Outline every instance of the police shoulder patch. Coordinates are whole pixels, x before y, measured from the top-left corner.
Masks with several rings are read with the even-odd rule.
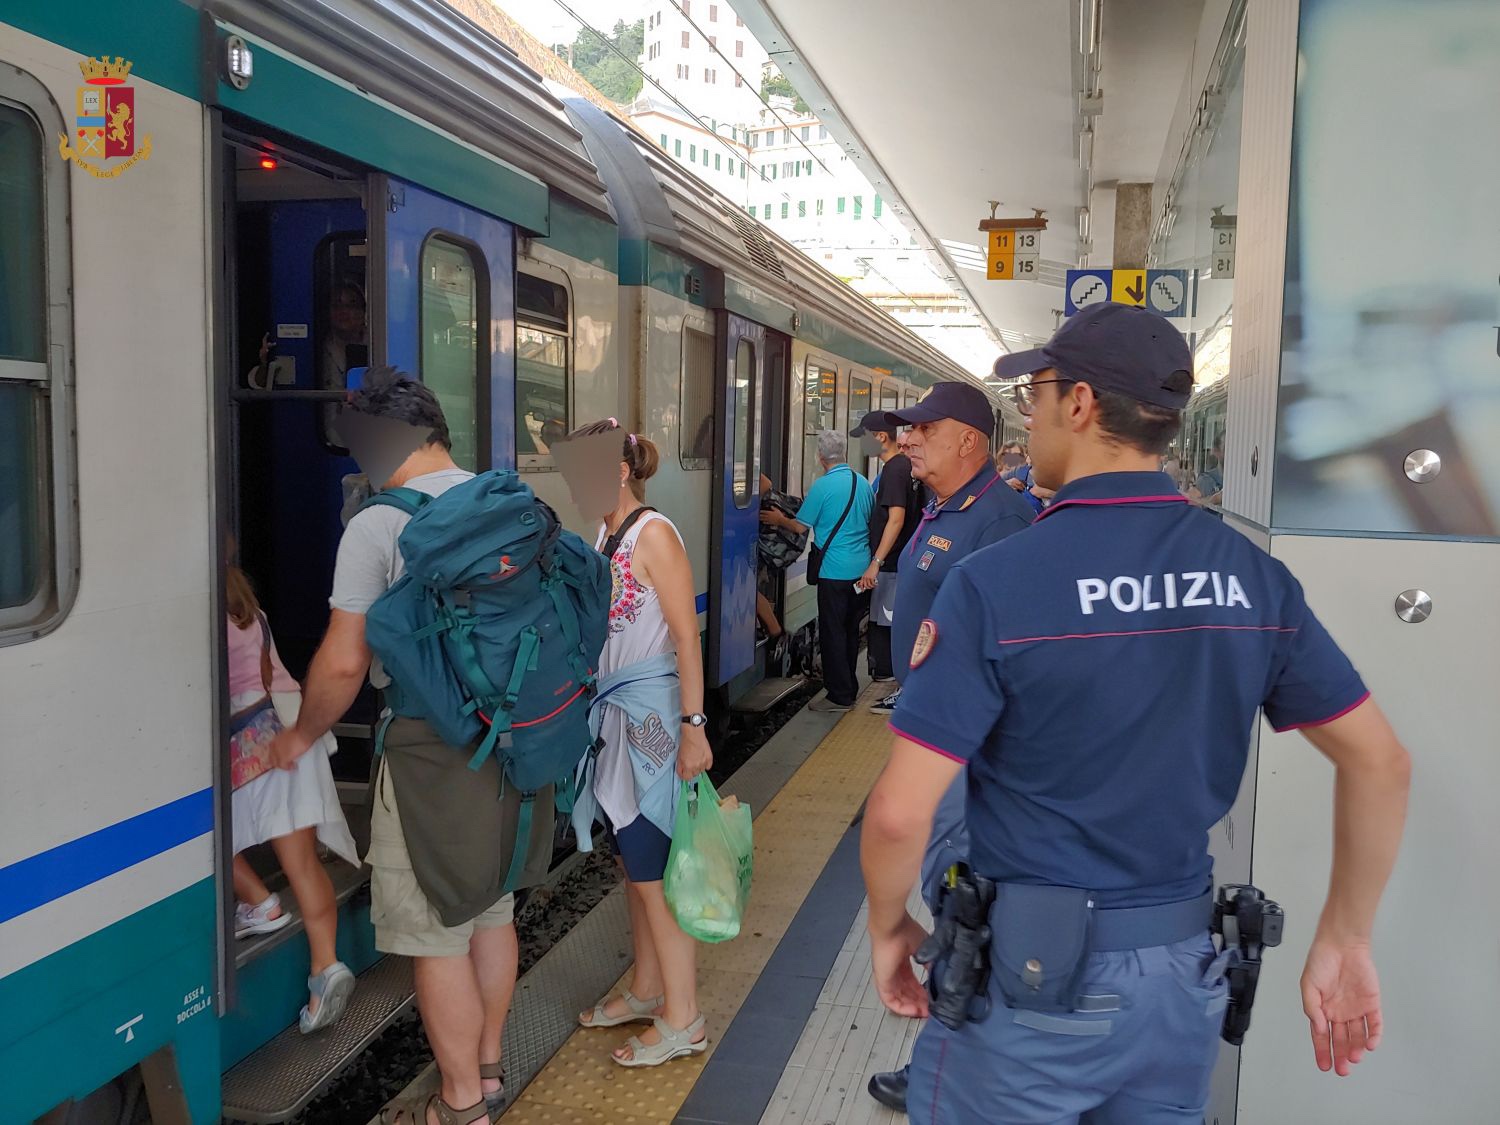
[[[938,637],[938,630],[934,621],[929,618],[923,620],[919,628],[913,647],[910,660],[911,667],[916,668],[922,664],[934,648]]]

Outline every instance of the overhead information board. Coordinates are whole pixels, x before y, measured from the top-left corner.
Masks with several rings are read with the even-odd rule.
[[[1189,276],[1186,270],[1128,269],[1090,268],[1067,270],[1065,312],[1069,316],[1090,305],[1111,301],[1138,307],[1145,307],[1165,317],[1182,318],[1189,315]]]
[[[989,230],[988,235],[987,280],[1036,280],[1040,241],[1040,230],[1022,228]]]

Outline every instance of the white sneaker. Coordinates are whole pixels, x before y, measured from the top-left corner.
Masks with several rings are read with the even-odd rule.
[[[878,701],[870,706],[870,711],[874,713],[890,713],[894,711],[901,695],[900,690]]]
[[[238,939],[250,936],[270,934],[280,930],[292,922],[292,916],[281,909],[278,895],[272,893],[260,904],[254,907],[241,903],[236,904],[235,919],[235,937]]]

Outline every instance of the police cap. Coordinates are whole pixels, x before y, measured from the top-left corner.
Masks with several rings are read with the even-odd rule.
[[[1173,410],[1185,409],[1192,389],[1192,357],[1184,337],[1169,321],[1148,309],[1111,302],[1087,306],[1068,319],[1042,348],[1000,356],[993,367],[996,378],[1013,379],[1048,368],[1073,381],[1084,382],[1098,390],[1121,394],[1138,401]]]
[[[994,407],[984,393],[973,385],[955,382],[941,382],[930,386],[916,403],[901,410],[885,412],[884,417],[888,423],[902,426],[933,422],[949,418],[976,429],[988,437],[993,434],[995,421]]]

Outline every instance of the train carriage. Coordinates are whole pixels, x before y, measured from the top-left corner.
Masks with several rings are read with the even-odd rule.
[[[73,1100],[72,1120],[114,1119],[122,1076],[140,1074],[158,1120],[282,1119],[297,1111],[366,1040],[410,1003],[409,972],[374,952],[360,872],[339,871],[340,956],[361,974],[362,1026],[308,1058],[293,1026],[308,965],[298,926],[238,947],[232,937],[223,578],[231,534],[267,608],[286,664],[301,676],[325,626],[333,559],[357,469],[340,444],[335,407],[365,365],[393,362],[434,387],[453,425],[456,460],[470,468],[515,467],[574,527],[580,527],[548,446],[576,424],[612,414],[661,443],[665,461],[651,497],[688,536],[718,709],[747,700],[767,671],[753,628],[759,469],[796,494],[811,480],[808,440],[820,427],[851,428],[865,408],[908,403],[935,379],[969,377],[725,201],[672,166],[645,140],[586,103],[564,105],[500,43],[437,0],[143,0],[133,6],[17,0],[0,17],[0,157],[11,172],[0,185],[0,768],[6,781],[0,840],[0,1119],[27,1121]],[[378,699],[368,692],[338,726],[334,775],[359,838]],[[812,597],[797,567],[773,597],[811,652]],[[270,1050],[298,1064],[269,1092],[242,1079]]]

